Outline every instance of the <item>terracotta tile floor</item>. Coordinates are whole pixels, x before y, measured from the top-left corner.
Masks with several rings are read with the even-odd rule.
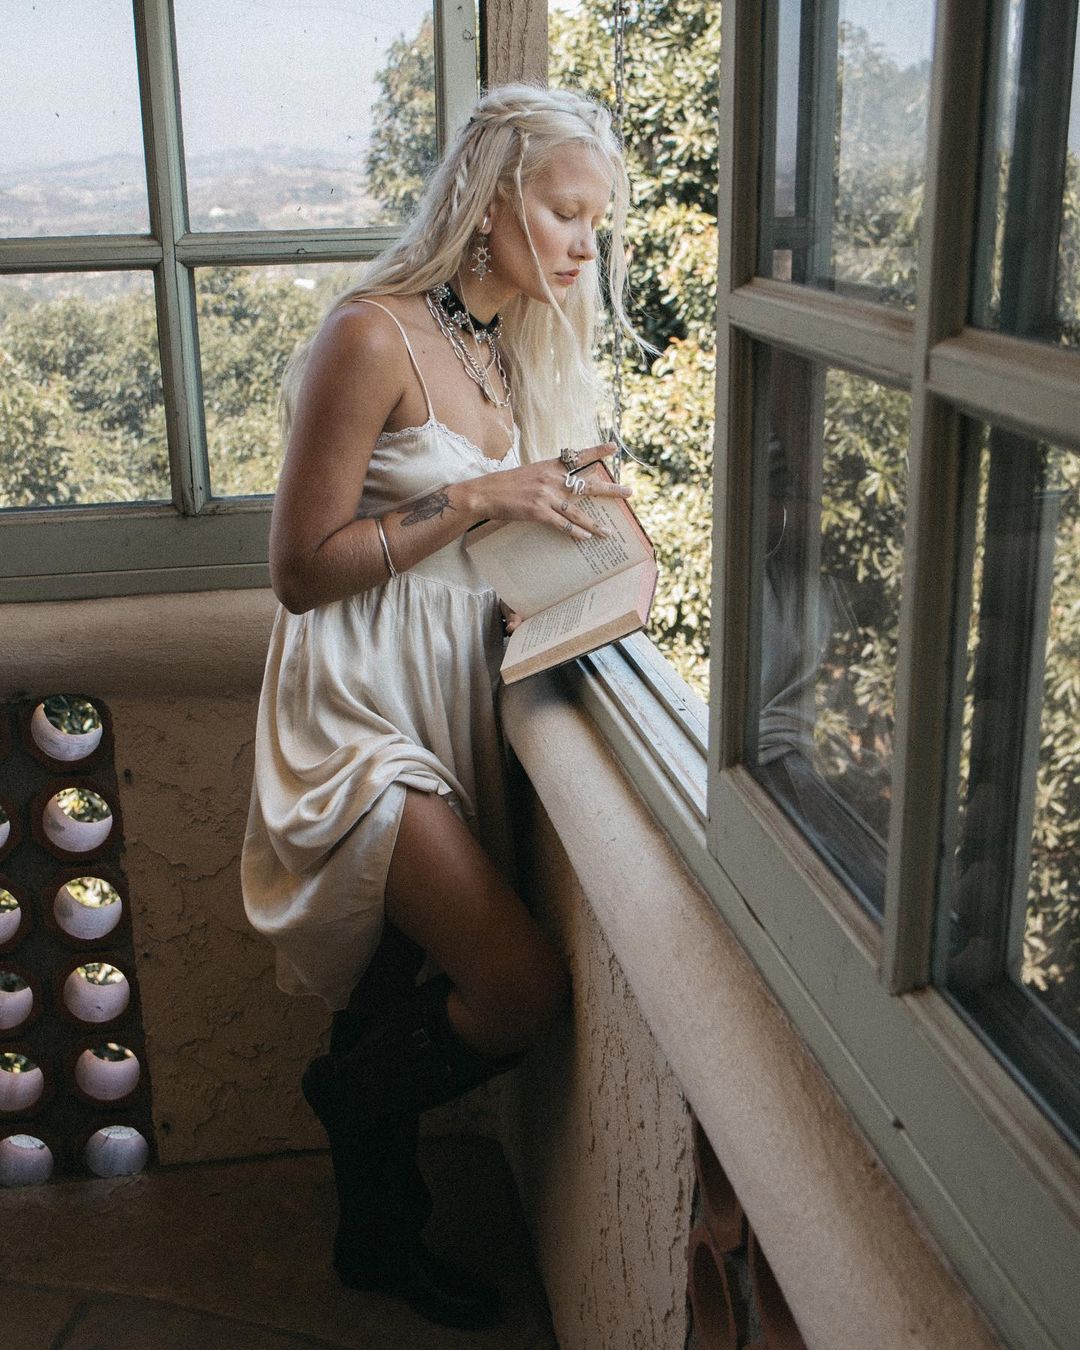
[[[427,1233],[433,1247],[459,1256],[497,1281],[507,1305],[507,1322],[488,1332],[461,1332],[432,1327],[397,1300],[344,1290],[328,1268],[334,1209],[328,1156],[319,1154],[164,1168],[134,1178],[61,1182],[33,1188],[1,1191],[0,1344],[6,1350],[292,1350],[297,1347],[390,1350],[557,1350],[542,1287],[531,1263],[530,1249],[508,1169],[497,1145],[485,1139],[424,1139],[421,1158],[437,1202]]]

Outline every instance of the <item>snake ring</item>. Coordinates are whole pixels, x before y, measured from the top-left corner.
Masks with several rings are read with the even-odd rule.
[[[579,478],[574,480],[572,487],[573,494],[577,496],[583,495],[586,491],[586,485],[585,481]]]
[[[575,470],[571,469],[567,473],[564,479],[564,485],[569,489],[573,491],[576,490],[576,486],[579,481],[574,475]]]

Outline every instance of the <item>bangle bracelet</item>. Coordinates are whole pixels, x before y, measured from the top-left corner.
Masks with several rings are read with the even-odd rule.
[[[392,579],[398,575],[398,571],[393,564],[388,547],[387,541],[381,519],[375,516],[375,523],[390,578]]]

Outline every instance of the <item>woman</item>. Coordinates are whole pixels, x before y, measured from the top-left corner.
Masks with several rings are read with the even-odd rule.
[[[505,627],[496,596],[475,573],[464,547],[465,530],[485,519],[541,521],[581,541],[598,531],[578,502],[571,466],[610,451],[596,442],[599,383],[590,363],[599,304],[596,229],[612,204],[608,288],[617,320],[633,338],[622,307],[627,176],[606,109],[575,93],[512,85],[485,95],[438,168],[407,231],[331,309],[313,343],[293,360],[283,390],[288,446],[273,513],[270,570],[279,599],[259,713],[254,787],[243,858],[244,901],[249,918],[277,947],[279,986],[287,992],[319,994],[335,1012],[330,1051],[310,1064],[302,1088],[329,1137],[340,1210],[333,1265],[344,1284],[400,1295],[431,1320],[458,1326],[489,1326],[501,1316],[494,1288],[427,1251],[419,1237],[431,1203],[415,1163],[418,1114],[507,1069],[561,1012],[567,1000],[568,972],[514,891],[495,695]],[[589,493],[628,494],[622,486],[589,483]],[[416,984],[425,956],[440,974]]]

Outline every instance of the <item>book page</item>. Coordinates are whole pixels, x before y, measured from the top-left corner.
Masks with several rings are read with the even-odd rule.
[[[507,646],[504,665],[512,664],[566,641],[583,635],[637,608],[642,584],[640,569],[643,564],[611,577],[523,621],[511,636]]]
[[[465,541],[468,552],[484,577],[508,607],[527,618],[593,585],[598,579],[609,577],[652,556],[646,539],[621,498],[582,496],[574,501],[591,519],[614,531],[609,539],[594,536],[582,541],[573,540],[553,526],[531,522],[506,522]]]

